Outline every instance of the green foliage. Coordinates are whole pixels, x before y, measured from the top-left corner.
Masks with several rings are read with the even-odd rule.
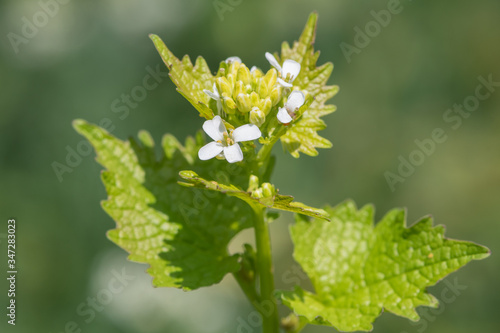
[[[194,186],[227,194],[227,195],[236,197],[246,202],[251,206],[255,205],[263,207],[278,209],[306,215],[328,220],[328,216],[327,212],[321,209],[310,207],[299,202],[293,202],[293,196],[281,195],[276,193],[272,195],[256,197],[249,191],[244,191],[231,184],[228,185],[219,183],[215,181],[208,181],[200,177],[194,171],[183,171],[179,174],[188,183],[180,183],[187,186]]]
[[[293,123],[287,133],[280,138],[285,148],[295,157],[299,157],[300,152],[312,156],[318,155],[316,148],[327,148],[331,147],[331,142],[323,137],[319,136],[317,132],[326,128],[326,124],[319,118],[336,110],[335,105],[325,105],[326,101],[335,96],[338,91],[338,86],[327,86],[326,84],[333,70],[333,64],[329,62],[319,67],[315,67],[319,56],[319,51],[315,52],[313,48],[316,34],[317,14],[313,12],[309,18],[305,28],[298,42],[294,42],[293,48],[290,48],[289,44],[284,42],[282,46],[281,57],[282,60],[291,59],[296,61],[301,64],[301,70],[299,75],[294,82],[294,86],[298,86],[300,90],[314,97],[314,101],[305,111],[302,116],[297,122]]]
[[[309,221],[301,217],[291,229],[292,238],[295,246],[294,257],[301,265],[310,278],[315,289],[315,294],[296,287],[293,292],[287,291],[279,293],[282,301],[296,313],[305,318],[312,324],[333,326],[342,331],[371,330],[373,321],[380,315],[383,309],[398,315],[415,320],[420,319],[414,308],[421,305],[435,307],[439,304],[433,296],[425,291],[426,287],[431,286],[470,261],[482,259],[489,255],[489,249],[470,242],[460,241],[444,238],[444,226],[432,227],[432,217],[423,218],[410,227],[406,229],[405,211],[400,209],[391,210],[374,228],[373,223],[374,208],[370,205],[357,210],[353,202],[348,201],[333,208],[326,208],[332,222],[317,220]]]
[[[159,287],[175,287],[189,290],[218,283],[225,274],[238,271],[240,267],[238,255],[227,255],[227,244],[237,233],[253,225],[251,209],[247,205],[240,201],[222,194],[196,191],[178,185],[178,171],[187,168],[192,168],[203,174],[209,175],[211,170],[216,170],[218,161],[199,163],[196,157],[199,147],[204,143],[200,136],[196,140],[189,138],[183,147],[173,136],[165,135],[162,141],[163,150],[160,159],[155,158],[153,139],[144,131],[139,134],[139,142],[132,138],[128,141],[121,141],[110,135],[105,130],[81,120],[76,120],[73,125],[77,131],[88,139],[97,152],[97,161],[107,170],[102,172],[102,179],[108,194],[108,199],[102,203],[104,209],[115,221],[118,227],[108,232],[109,239],[130,253],[129,260],[150,264],[148,272],[154,279],[153,284]],[[230,171],[235,182],[241,180],[243,172],[234,166]]]
[[[335,111],[335,106],[324,104],[338,92],[338,86],[326,86],[334,65],[329,63],[316,67],[319,54],[314,49],[317,14],[312,13],[300,38],[292,47],[283,42],[281,56],[266,56],[274,68],[264,72],[254,66],[250,69],[237,57],[231,57],[220,63],[215,77],[202,57],[198,57],[194,66],[187,55],[179,61],[156,34],[150,36],[169,70],[169,74],[177,89],[206,119],[218,118],[201,126],[213,140],[198,157],[198,151],[206,143],[201,133],[181,145],[176,138],[168,134],[163,137],[160,156],[156,158],[154,141],[148,132],[140,131],[137,140],[120,141],[95,125],[76,119],[74,128],[89,140],[96,150],[98,162],[106,169],[101,175],[109,197],[101,205],[118,225],[108,233],[108,238],[130,253],[129,260],[150,264],[148,271],[155,286],[174,287],[190,290],[218,283],[228,273],[232,273],[247,297],[261,314],[263,333],[277,333],[278,324],[268,223],[277,217],[268,208],[296,213],[297,223],[290,229],[295,247],[294,256],[312,281],[315,294],[296,286],[295,291],[281,291],[276,294],[294,313],[283,320],[282,325],[287,332],[299,333],[306,324],[333,326],[342,331],[371,330],[373,321],[385,310],[415,320],[420,319],[415,309],[419,306],[437,306],[437,299],[425,290],[472,260],[482,259],[490,255],[487,248],[469,242],[445,239],[443,226],[432,227],[432,218],[425,217],[407,229],[405,213],[401,208],[390,211],[377,226],[373,225],[373,206],[366,206],[359,210],[349,201],[333,208],[317,209],[294,201],[292,196],[281,195],[269,181],[275,160],[270,151],[279,139],[292,156],[299,157],[300,153],[315,156],[318,148],[331,148],[331,142],[317,134],[326,127],[321,117]],[[232,238],[243,229],[252,227],[255,231],[256,249],[245,243],[244,253],[228,255],[227,247]],[[240,140],[243,155],[231,159],[227,147],[239,148]],[[270,307],[269,314],[262,304]],[[253,144],[257,138],[261,145]]]
[[[188,55],[185,55],[181,61],[170,51],[164,43],[157,35],[151,34],[150,37],[161,56],[165,64],[169,70],[169,76],[177,87],[177,91],[183,95],[200,113],[200,116],[210,120],[214,116],[208,106],[210,99],[203,91],[205,89],[211,90],[214,82],[214,78],[206,62],[201,56],[197,58],[194,67]]]

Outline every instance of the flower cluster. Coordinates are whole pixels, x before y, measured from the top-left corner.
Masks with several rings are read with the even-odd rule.
[[[203,126],[204,131],[214,140],[200,149],[198,158],[205,160],[215,157],[224,158],[230,163],[238,162],[243,159],[243,154],[238,142],[255,140],[262,136],[261,129],[271,127],[275,128],[280,123],[286,125],[292,122],[296,116],[295,112],[305,103],[305,94],[298,90],[293,90],[293,82],[300,73],[301,65],[295,61],[287,58],[281,66],[273,55],[267,52],[265,56],[273,68],[265,73],[255,66],[250,69],[243,63],[239,57],[230,57],[221,63],[212,90],[203,90],[213,101],[212,108],[217,115],[211,120],[207,120]],[[268,116],[273,113],[273,117]]]

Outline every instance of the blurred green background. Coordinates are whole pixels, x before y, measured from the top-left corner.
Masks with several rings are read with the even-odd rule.
[[[152,289],[145,265],[126,262],[126,254],[105,238],[105,232],[115,224],[98,205],[105,196],[93,152],[71,162],[74,166],[58,177],[53,169],[54,161],[65,165],[68,151],[76,150],[82,139],[70,126],[75,117],[98,123],[106,118],[118,138],[134,135],[141,129],[148,129],[157,141],[167,131],[182,139],[200,129],[202,122],[194,109],[176,92],[173,84],[166,78],[126,113],[117,111],[115,101],[143,84],[143,79],[162,62],[147,34],[158,33],[176,55],[203,55],[214,72],[220,60],[237,54],[249,66],[269,67],[263,53],[279,51],[282,41],[296,41],[311,11],[320,13],[316,49],[322,50],[319,63],[331,61],[336,65],[330,83],[340,85],[340,93],[331,101],[339,110],[325,118],[329,127],[321,134],[333,142],[333,149],[320,151],[319,157],[292,158],[277,147],[279,161],[273,178],[282,193],[294,194],[298,200],[314,206],[338,203],[350,197],[360,205],[375,203],[378,219],[390,208],[407,206],[409,222],[431,213],[437,223],[447,225],[447,237],[472,240],[491,248],[493,255],[483,262],[474,262],[447,278],[448,283],[462,285],[453,301],[442,301],[439,309],[418,309],[423,318],[418,324],[386,313],[375,322],[375,332],[426,333],[500,332],[499,310],[500,194],[500,86],[454,129],[443,118],[448,109],[473,97],[481,76],[500,82],[500,4],[499,0],[457,1],[400,1],[401,12],[392,16],[389,25],[371,33],[369,44],[347,57],[340,47],[342,42],[355,46],[355,27],[362,29],[375,18],[369,12],[387,9],[388,1],[169,0],[140,2],[131,0],[77,1],[60,0],[47,18],[39,1],[0,1],[0,148],[1,268],[6,267],[6,219],[17,219],[18,294],[17,325],[7,327],[5,312],[7,283],[0,278],[2,309],[1,332],[168,332],[259,332],[251,308],[230,276],[217,286],[188,293],[171,289]],[[295,283],[308,284],[294,262],[287,227],[294,220],[289,213],[271,225],[277,288],[291,289]],[[417,148],[414,141],[428,139],[435,128],[443,128],[448,138],[392,191],[385,178],[386,171],[398,173],[399,155],[407,159]],[[114,275],[124,271],[130,277],[122,291],[111,296],[104,292]],[[450,286],[445,282],[429,289],[441,300],[441,292]],[[238,249],[242,241],[253,240],[250,232],[236,238],[232,248]],[[335,329],[310,326],[304,332],[334,332]],[[89,304],[98,296],[107,304],[93,308]],[[27,21],[41,25],[30,30]]]

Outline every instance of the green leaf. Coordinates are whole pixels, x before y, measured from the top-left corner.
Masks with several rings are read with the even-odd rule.
[[[290,152],[292,156],[298,158],[300,152],[315,157],[318,153],[316,148],[330,148],[332,145],[330,141],[318,135],[317,132],[326,128],[325,122],[319,118],[333,112],[337,109],[334,105],[325,105],[326,101],[336,95],[338,91],[338,86],[327,86],[326,84],[333,70],[333,64],[329,62],[318,67],[316,65],[319,55],[319,51],[315,53],[313,45],[316,33],[317,13],[312,13],[298,42],[294,42],[293,49],[285,41],[282,45],[281,60],[291,59],[296,61],[301,64],[301,70],[299,75],[293,82],[294,86],[298,86],[300,90],[314,96],[314,100],[299,120],[291,124],[286,134],[280,138],[286,150]]]
[[[161,56],[165,64],[169,70],[169,76],[176,86],[178,91],[199,111],[201,116],[207,119],[212,119],[214,115],[209,107],[210,97],[202,91],[205,89],[212,91],[213,84],[215,80],[205,60],[200,56],[197,58],[194,67],[188,55],[185,55],[181,61],[170,51],[161,39],[157,35],[151,34],[150,37]]]
[[[432,286],[449,274],[473,260],[483,259],[491,253],[487,248],[473,243],[448,239],[444,237],[444,226],[432,227],[432,217],[424,217],[409,228],[406,227],[405,211],[400,209],[391,210],[374,228],[373,221],[374,208],[368,205],[358,210],[353,202],[348,201],[336,207],[326,209],[332,219],[328,224],[321,220],[308,221],[301,217],[291,229],[292,238],[295,245],[294,257],[301,265],[310,278],[316,293],[312,293],[296,287],[294,291],[286,291],[278,293],[284,303],[300,316],[304,317],[312,324],[333,326],[342,331],[368,331],[372,329],[372,323],[384,309],[397,315],[409,318],[416,321],[420,318],[414,308],[422,305],[434,307],[438,305],[437,299],[426,291],[426,287]]]
[[[209,181],[204,179],[194,172],[189,170],[180,171],[180,176],[188,183],[179,183],[181,184],[190,187],[194,186],[200,188],[216,191],[227,194],[227,195],[236,197],[246,202],[252,206],[254,205],[288,211],[327,220],[329,220],[327,212],[321,209],[310,207],[299,202],[293,202],[293,196],[276,194],[272,197],[265,197],[259,198],[252,196],[251,192],[244,191],[232,184],[227,185],[214,181]]]
[[[203,174],[211,174],[207,171],[220,169],[220,161],[206,162],[201,167],[197,162],[197,150],[204,143],[200,135],[196,139],[188,138],[184,147],[171,135],[163,136],[161,158],[156,159],[154,142],[148,132],[141,131],[139,135],[140,143],[133,139],[122,141],[108,134],[105,130],[81,120],[75,120],[74,125],[75,129],[89,140],[96,150],[98,162],[107,169],[101,174],[109,198],[102,203],[103,209],[116,221],[116,229],[108,231],[108,238],[130,253],[129,260],[149,264],[148,272],[153,278],[153,285],[160,287],[175,287],[189,290],[218,283],[227,273],[239,271],[239,255],[228,255],[227,248],[229,241],[240,231],[253,225],[252,211],[247,205],[237,200],[218,193],[209,193],[205,191],[188,189],[177,184],[179,169],[192,168]],[[219,170],[225,176],[227,172],[235,182],[248,179],[245,173],[235,167],[226,172]]]

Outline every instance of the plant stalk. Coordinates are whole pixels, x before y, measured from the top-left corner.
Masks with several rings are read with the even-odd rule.
[[[262,207],[253,207],[256,216],[255,227],[255,233],[257,253],[257,261],[256,265],[260,282],[260,305],[257,309],[261,314],[263,318],[263,333],[279,333],[279,319],[276,301],[274,297],[274,279],[270,237],[268,225],[264,217],[265,211]]]

